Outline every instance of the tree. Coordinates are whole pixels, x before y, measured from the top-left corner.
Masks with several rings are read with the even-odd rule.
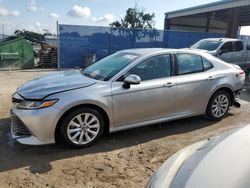
[[[152,29],[154,25],[154,21],[155,15],[154,13],[150,14],[151,13],[145,13],[145,11],[144,9],[140,9],[135,6],[135,8],[131,8],[127,9],[126,14],[125,16],[118,21],[118,20],[110,24],[110,26],[114,27],[131,28],[137,28]]]
[[[14,33],[14,35],[19,36],[21,36],[28,39],[32,39],[43,42],[44,40],[44,36],[45,35],[41,34],[35,32],[23,30],[16,30]]]
[[[42,35],[47,36],[56,36],[56,35],[52,33],[47,29],[43,29],[44,34]]]

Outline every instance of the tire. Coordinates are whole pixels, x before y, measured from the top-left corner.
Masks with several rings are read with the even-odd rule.
[[[209,101],[208,105],[207,106],[206,113],[206,117],[210,120],[217,121],[223,119],[227,113],[229,109],[231,103],[231,99],[229,93],[225,91],[221,90],[220,90],[213,94]]]
[[[83,108],[77,109],[69,113],[64,119],[62,125],[60,129],[61,134],[66,143],[72,147],[77,148],[82,148],[87,147],[95,143],[103,133],[105,124],[104,120],[102,116],[97,110],[91,108],[87,108]]]

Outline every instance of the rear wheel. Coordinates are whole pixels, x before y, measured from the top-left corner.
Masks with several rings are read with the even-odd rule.
[[[62,136],[67,143],[71,146],[77,148],[81,148],[86,147],[91,145],[98,140],[99,137],[103,134],[104,126],[104,121],[101,115],[97,110],[89,108],[82,108],[73,111],[65,117],[61,127],[61,132]]]
[[[229,94],[225,91],[222,90],[217,92],[210,98],[210,100],[208,104],[206,112],[206,116],[211,120],[221,120],[227,113],[229,109],[231,103],[231,99]]]

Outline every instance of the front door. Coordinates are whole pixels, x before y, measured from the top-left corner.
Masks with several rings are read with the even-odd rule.
[[[116,126],[128,125],[129,124],[139,123],[145,121],[152,120],[164,117],[172,116],[175,112],[176,94],[175,77],[171,77],[171,54],[165,54],[152,57],[139,63],[129,70],[125,75],[134,74],[140,76],[141,80],[141,83],[137,85],[132,85],[128,90],[122,87],[123,83],[122,80],[113,82],[112,87],[113,108],[114,118]]]
[[[220,49],[220,54],[218,55],[218,59],[219,58],[228,63],[232,63],[233,62],[232,59],[232,55],[233,47],[232,42],[227,42],[223,44]]]

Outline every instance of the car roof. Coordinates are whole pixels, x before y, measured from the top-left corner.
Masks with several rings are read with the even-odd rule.
[[[145,58],[156,55],[159,55],[163,53],[185,53],[198,55],[213,62],[217,64],[217,66],[219,65],[224,68],[228,67],[232,67],[234,66],[230,64],[223,61],[222,60],[215,57],[205,51],[201,50],[193,49],[189,48],[179,49],[161,48],[135,48],[133,49],[129,49],[120,51],[117,53],[121,52],[130,53],[134,55],[137,55],[141,58]]]
[[[133,49],[128,49],[120,51],[118,52],[122,52],[136,54],[144,56],[156,54],[161,53],[179,53],[177,52],[182,53],[193,53],[199,55],[206,56],[207,54],[206,52],[200,51],[189,49],[179,49],[163,48],[135,48]]]
[[[120,51],[121,52],[133,53],[135,54],[142,55],[149,54],[157,52],[159,52],[163,51],[163,52],[167,50],[165,47],[165,49],[163,48],[135,48],[131,49],[128,49]]]
[[[201,40],[214,41],[219,41],[223,42],[232,41],[240,41],[242,40],[231,38],[205,38],[207,39],[203,39]]]

